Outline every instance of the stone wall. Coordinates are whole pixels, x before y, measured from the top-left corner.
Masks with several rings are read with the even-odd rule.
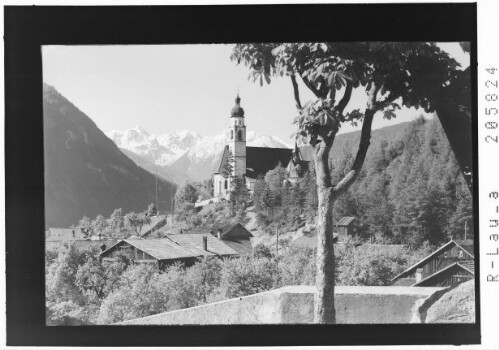
[[[315,287],[309,286],[289,286],[267,292],[260,293],[248,296],[155,315],[137,319],[121,322],[120,325],[142,325],[195,324],[282,324],[313,323],[313,300]],[[337,320],[338,324],[409,323],[421,323],[419,308],[425,300],[435,293],[443,289],[439,287],[394,287],[338,286],[335,290]]]

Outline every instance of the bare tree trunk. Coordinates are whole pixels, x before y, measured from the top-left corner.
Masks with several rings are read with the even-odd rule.
[[[335,276],[335,269],[333,235],[333,208],[335,200],[350,187],[359,174],[365,159],[370,142],[372,121],[376,110],[376,98],[379,88],[373,83],[371,88],[368,92],[368,102],[364,117],[358,151],[351,169],[338,184],[332,186],[329,165],[329,154],[334,141],[334,136],[330,137],[322,136],[318,143],[314,145],[315,154],[316,176],[318,199],[318,216],[317,225],[318,239],[316,268],[317,266],[316,285],[318,290],[314,300],[314,323],[331,324],[336,323],[334,300]]]
[[[314,301],[314,322],[324,324],[335,324],[335,309],[334,296],[335,280],[334,282],[335,269],[333,237],[333,220],[332,213],[334,202],[332,198],[332,188],[318,188],[318,211],[317,228],[318,236],[316,270],[316,283],[317,291]]]
[[[321,142],[314,147],[316,151],[315,158],[317,186],[318,202],[317,235],[316,282],[317,292],[314,299],[314,322],[322,324],[335,324],[334,290],[335,285],[334,276],[335,267],[333,239],[333,219],[332,215],[334,202],[333,197],[333,190],[328,163],[329,153],[333,140],[329,143]]]

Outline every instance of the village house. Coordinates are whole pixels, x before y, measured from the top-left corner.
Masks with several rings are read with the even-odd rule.
[[[274,169],[280,164],[287,169],[290,176],[290,180],[295,181],[307,167],[311,157],[310,147],[300,147],[297,154],[293,160],[293,149],[285,148],[252,147],[246,145],[246,130],[244,110],[240,104],[241,98],[237,95],[234,106],[231,111],[229,127],[229,138],[228,143],[224,148],[222,157],[217,172],[213,174],[214,198],[230,198],[231,180],[234,177],[244,176],[247,186],[250,191],[254,191],[254,184],[259,176],[264,176],[269,171]]]
[[[354,237],[353,224],[355,217],[342,217],[336,224],[336,229],[333,233],[333,243],[344,243],[348,237]],[[317,231],[315,229],[305,228],[304,227],[302,236],[290,242],[290,247],[298,248],[313,249],[317,248]]]
[[[474,263],[473,240],[467,240],[459,241],[451,240],[450,241],[417,263],[407,269],[392,279],[392,285],[397,286],[413,286],[417,287],[438,286],[448,286],[466,281],[474,278]]]
[[[163,269],[167,266],[179,261],[187,266],[193,265],[200,258],[209,256],[226,257],[231,258],[251,254],[252,250],[250,239],[252,236],[241,224],[238,224],[222,228],[213,233],[202,234],[198,233],[190,233],[170,234],[160,239],[145,239],[135,236],[120,241],[100,254],[100,257],[103,262],[115,262],[119,255],[123,255],[136,264],[144,263],[155,264],[159,269]]]
[[[239,223],[236,224],[223,226],[215,229],[212,232],[218,239],[223,241],[227,245],[241,255],[248,255],[252,253],[252,247],[251,240],[254,236],[242,225]]]

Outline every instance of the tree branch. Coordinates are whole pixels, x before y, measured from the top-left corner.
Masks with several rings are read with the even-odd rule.
[[[370,143],[372,123],[374,115],[376,112],[376,96],[379,90],[379,89],[374,82],[371,88],[368,92],[368,99],[366,111],[365,111],[358,151],[351,169],[343,178],[340,182],[333,187],[333,196],[337,197],[348,189],[348,188],[355,180],[358,176],[363,165]]]
[[[330,88],[329,97],[329,98],[331,101],[332,105],[334,105],[336,96],[336,90],[334,87]]]
[[[300,100],[299,92],[299,88],[297,83],[295,75],[294,74],[290,76],[291,81],[293,86],[295,102],[296,103],[296,107],[300,112],[302,108],[302,106]]]
[[[331,172],[329,168],[329,157],[330,151],[335,139],[335,134],[330,137],[321,137],[321,141],[316,143],[313,147],[315,152],[314,160],[316,168],[316,174],[317,186],[324,189],[332,187],[331,182]]]
[[[375,107],[376,111],[378,111],[382,110],[398,98],[401,96],[394,94],[390,92],[388,96],[382,101],[375,102]]]
[[[319,90],[314,87],[306,77],[303,77],[300,73],[300,76],[305,85],[313,92],[316,97],[321,98],[321,94]]]
[[[346,85],[343,97],[342,97],[337,106],[336,109],[342,115],[345,108],[348,104],[350,100],[352,92],[353,87],[351,82],[347,82],[347,85]]]

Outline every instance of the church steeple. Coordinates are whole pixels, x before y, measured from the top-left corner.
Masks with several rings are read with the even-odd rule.
[[[234,158],[233,176],[238,176],[245,175],[246,171],[246,127],[244,121],[244,109],[240,106],[241,99],[238,91],[235,101],[235,105],[232,109],[231,112],[229,128],[229,148],[231,153]]]
[[[232,109],[231,112],[231,118],[234,117],[240,117],[244,118],[244,110],[240,105],[241,98],[239,97],[239,93],[238,93],[236,98],[235,99],[235,105]]]

